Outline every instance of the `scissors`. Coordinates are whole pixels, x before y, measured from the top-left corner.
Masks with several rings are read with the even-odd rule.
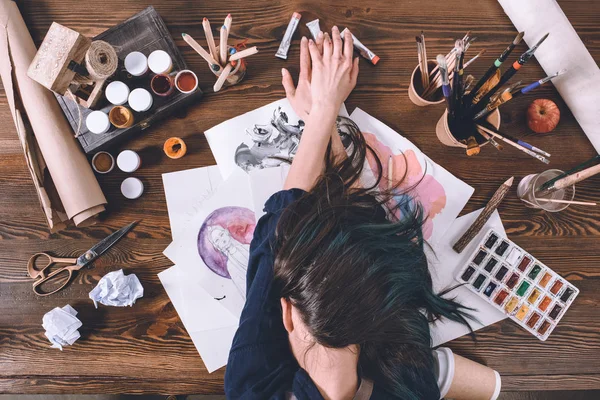
[[[131,230],[137,221],[136,221],[115,232],[99,242],[79,257],[75,258],[63,258],[53,257],[46,253],[39,253],[35,254],[29,259],[27,267],[28,275],[36,281],[33,284],[33,291],[40,296],[46,296],[57,292],[65,287],[70,281],[74,272],[79,270],[93,262],[111,247]],[[40,285],[51,281],[55,283],[59,287],[47,292],[42,290]],[[47,274],[48,269],[55,264],[66,264],[68,265],[57,269]],[[36,261],[46,259],[45,267],[43,261],[36,265]],[[38,266],[44,266],[39,269]]]

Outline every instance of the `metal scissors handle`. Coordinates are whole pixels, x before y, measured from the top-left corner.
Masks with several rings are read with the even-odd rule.
[[[53,257],[46,253],[37,253],[30,257],[28,262],[27,269],[29,276],[36,280],[33,284],[33,289],[36,294],[42,296],[46,296],[57,292],[66,286],[70,281],[74,272],[80,269],[85,265],[77,265],[78,259],[76,258],[63,258]],[[55,280],[60,282],[59,278],[63,280],[63,284],[54,290],[47,292],[42,291],[40,285],[51,280]],[[48,274],[47,269],[56,264],[72,264],[57,269]],[[38,269],[36,261],[42,258],[45,258],[47,262],[41,269]],[[69,274],[65,277],[57,275],[62,274]]]
[[[83,254],[77,258],[63,258],[53,257],[46,253],[38,253],[33,255],[28,261],[27,270],[30,277],[36,281],[33,284],[33,289],[36,294],[42,296],[46,296],[57,292],[65,287],[70,281],[75,271],[77,271],[91,263],[105,252],[124,236],[135,224],[137,221],[128,225],[113,233],[95,245]],[[43,291],[40,285],[50,281],[56,281],[61,282],[58,288],[54,288],[50,291]],[[36,267],[36,260],[44,257],[47,261],[46,265],[41,268]],[[49,273],[46,272],[51,266],[56,264],[70,264],[55,270]]]

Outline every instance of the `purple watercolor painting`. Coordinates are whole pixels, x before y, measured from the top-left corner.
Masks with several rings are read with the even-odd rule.
[[[216,274],[222,277],[231,279],[235,272],[230,270],[234,264],[242,264],[244,260],[242,253],[245,253],[245,263],[247,263],[247,251],[244,251],[245,245],[249,245],[252,239],[256,223],[254,212],[244,207],[224,207],[215,210],[206,218],[199,231],[197,241],[198,252],[205,265]]]

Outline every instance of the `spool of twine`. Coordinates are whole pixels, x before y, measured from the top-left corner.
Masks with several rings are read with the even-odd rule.
[[[85,65],[92,79],[96,81],[105,79],[114,74],[118,66],[118,57],[116,52],[112,45],[104,41],[96,40],[98,41],[93,41],[85,56]]]

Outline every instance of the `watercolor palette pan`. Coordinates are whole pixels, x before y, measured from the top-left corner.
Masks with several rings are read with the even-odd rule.
[[[468,262],[459,272],[456,279],[472,291],[503,312],[523,328],[545,342],[579,293],[579,289],[510,240],[504,238],[491,228],[470,257]]]

